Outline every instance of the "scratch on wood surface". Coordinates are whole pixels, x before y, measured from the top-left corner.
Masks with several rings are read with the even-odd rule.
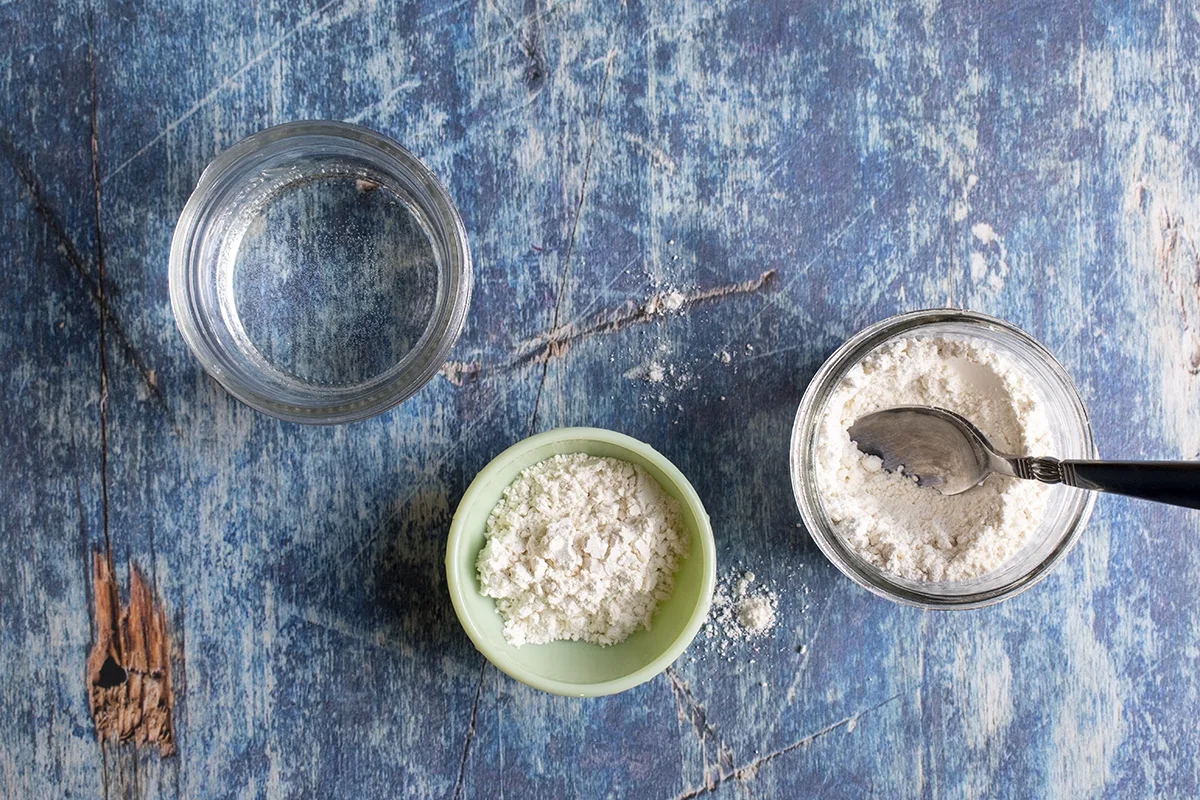
[[[110,562],[104,554],[95,551],[92,558],[93,608],[95,639],[86,664],[89,704],[98,737],[101,741],[132,741],[136,746],[157,745],[161,756],[170,756],[176,752],[172,719],[173,700],[170,677],[170,646],[164,611],[137,567],[130,565],[129,605],[122,610]]]
[[[488,663],[486,659],[481,658],[481,664],[476,689],[470,711],[467,731],[464,738],[456,782],[452,798],[456,800],[462,795],[464,775],[472,741],[475,733],[475,725],[478,706],[480,700],[485,673]]]
[[[1181,454],[1187,459],[1200,456],[1200,438],[1190,417],[1200,393],[1200,383],[1195,380],[1200,374],[1200,249],[1192,220],[1196,214],[1195,206],[1184,198],[1163,191],[1154,197],[1148,220],[1153,238],[1153,266],[1163,290],[1162,299],[1172,307],[1164,316],[1161,323],[1165,341],[1175,340],[1162,350],[1166,368],[1161,377],[1168,420],[1173,422]]]
[[[522,367],[531,363],[543,364],[551,358],[562,356],[571,345],[588,338],[613,334],[632,326],[650,323],[670,315],[681,315],[700,305],[736,296],[754,294],[772,288],[777,278],[777,271],[773,269],[763,273],[757,278],[731,284],[685,292],[673,291],[657,293],[640,302],[630,301],[618,307],[601,311],[583,326],[572,323],[559,326],[518,343],[515,348],[517,355],[506,362],[488,367],[477,361],[450,361],[438,373],[453,384],[459,386],[488,372],[505,371]]]
[[[669,174],[674,174],[677,168],[676,163],[665,150],[646,140],[645,138],[626,131],[622,136],[623,140],[645,153],[653,164],[663,169]]]
[[[346,0],[329,0],[307,15],[288,31],[278,37],[232,73],[226,77],[216,86],[179,116],[166,125],[162,130],[149,141],[107,174],[101,182],[106,183],[126,168],[198,112],[210,104],[222,91],[300,32],[321,19],[322,14],[331,7]]]
[[[437,373],[452,384],[460,387],[478,375],[482,368],[481,363],[477,360],[468,362],[460,361],[447,361]]]
[[[87,61],[90,85],[90,147],[94,226],[96,274],[96,294],[99,307],[105,307],[105,283],[106,271],[101,223],[101,187],[99,178],[98,111],[97,87],[93,48],[94,31],[92,14],[89,8],[88,23]],[[98,361],[99,395],[98,405],[100,452],[101,518],[107,558],[111,559],[111,542],[109,532],[109,510],[108,437],[107,412],[108,388],[106,329],[107,316],[102,313],[98,315]],[[157,383],[146,376],[145,381],[148,387]]]
[[[813,646],[820,635],[826,616],[833,604],[832,599],[825,604],[818,616],[817,621],[812,634],[802,646],[802,660],[793,677],[785,696],[788,704],[792,703],[795,699],[800,684],[807,672],[808,666],[814,652]]]
[[[734,769],[734,754],[732,749],[719,737],[715,728],[708,720],[706,709],[695,700],[687,683],[681,680],[672,666],[663,671],[669,682],[676,704],[679,719],[692,725],[700,741],[704,786],[710,790],[719,782],[720,776]],[[708,742],[715,744],[717,750],[715,763],[710,762],[708,756]]]
[[[601,83],[593,123],[592,134],[589,141],[584,161],[584,166],[579,195],[565,254],[554,306],[552,330],[559,327],[563,297],[565,292],[579,224],[585,201],[594,147],[599,134],[601,116],[615,52],[611,48],[607,55],[604,74]],[[544,362],[534,401],[529,430],[530,436],[534,432],[549,365]]]
[[[1190,289],[1200,301],[1200,252],[1184,216],[1163,205],[1158,212],[1158,240],[1156,244],[1157,266],[1163,273],[1164,283],[1174,291],[1181,312],[1185,317],[1184,322],[1187,323],[1187,296]],[[1191,269],[1174,269],[1173,264],[1176,254],[1184,255],[1181,251],[1181,245],[1186,245],[1187,252],[1184,261]]]
[[[798,280],[811,270],[828,253],[835,248],[848,233],[857,226],[860,221],[875,212],[878,201],[890,193],[893,184],[888,184],[883,190],[869,198],[858,213],[836,232],[826,239],[816,254],[796,270],[788,273],[779,293],[786,297],[786,291]],[[734,340],[741,337],[759,318],[770,303],[767,303],[742,324],[733,335],[725,341],[724,349],[727,349]],[[784,306],[780,309],[790,316],[800,311],[800,307]]]
[[[367,106],[351,116],[346,118],[347,122],[358,124],[380,112],[388,109],[396,96],[403,92],[418,88],[423,84],[419,76],[405,80],[393,87],[377,101]]]
[[[502,7],[497,4],[495,8],[509,23],[511,32],[517,37],[519,46],[527,61],[525,79],[530,91],[534,93],[538,92],[545,81],[547,70],[545,55],[540,43],[540,24],[542,14],[551,12],[552,8],[547,8],[545,12],[537,11],[537,0],[526,1],[525,15],[518,21]],[[528,24],[529,32],[525,31]],[[532,9],[528,8],[532,4]]]
[[[754,294],[771,287],[777,276],[777,271],[772,269],[763,273],[757,278],[731,284],[688,292],[671,291],[656,293],[640,303],[627,303],[618,309],[602,312],[582,327],[571,325],[560,326],[524,342],[518,349],[519,354],[512,366],[518,366],[531,361],[541,361],[561,355],[570,345],[592,336],[613,334],[633,325],[646,324],[669,314],[682,314],[700,305],[733,296]]]
[[[505,388],[496,393],[490,404],[476,415],[460,432],[458,437],[442,456],[431,464],[421,473],[414,477],[414,484],[406,494],[393,504],[392,509],[382,521],[375,524],[361,542],[354,541],[343,548],[334,556],[333,561],[343,565],[354,564],[387,532],[395,519],[408,509],[409,505],[418,495],[429,481],[438,480],[445,465],[473,440],[472,434],[480,428],[494,423],[493,414],[508,398],[509,390]],[[307,588],[321,580],[321,574],[315,571],[303,585]]]
[[[158,385],[154,371],[148,368],[111,308],[87,262],[67,233],[59,215],[47,199],[30,162],[17,148],[11,131],[0,125],[0,152],[9,162],[30,197],[35,212],[56,241],[56,249],[63,257],[72,270],[84,283],[99,317],[105,320],[108,330],[114,336],[121,351],[138,372],[148,395],[154,399],[174,427],[174,418],[163,394]]]
[[[456,0],[455,2],[443,4],[435,11],[426,14],[417,19],[416,29],[420,30],[422,26],[458,9],[469,4],[473,0]]]
[[[497,8],[509,23],[509,29],[504,33],[493,39],[483,41],[468,49],[464,49],[455,60],[459,66],[477,59],[482,55],[498,46],[506,43],[514,37],[519,37],[521,50],[529,57],[530,53],[527,39],[522,28],[527,24],[531,24],[535,26],[556,15],[560,10],[562,3],[555,3],[538,12],[526,15],[519,19],[515,19],[503,9]]]
[[[755,779],[760,768],[783,755],[804,747],[816,740],[838,729],[846,727],[848,731],[853,731],[859,719],[865,715],[877,710],[899,699],[903,693],[897,693],[884,701],[843,718],[789,745],[757,758],[741,767],[725,772],[711,785],[691,790],[677,796],[675,800],[689,800],[712,791],[718,786],[731,779],[746,781]]]

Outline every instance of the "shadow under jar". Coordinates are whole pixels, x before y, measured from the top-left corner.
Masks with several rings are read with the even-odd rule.
[[[819,369],[803,396],[793,427],[790,461],[793,491],[806,529],[823,553],[848,577],[873,593],[894,601],[925,608],[975,608],[1010,598],[1042,579],[1069,552],[1087,523],[1096,499],[1094,493],[1058,485],[1051,487],[1044,516],[1021,549],[994,571],[963,581],[920,582],[893,575],[862,558],[845,542],[828,515],[818,486],[816,449],[820,420],[835,389],[853,366],[884,343],[898,338],[935,337],[979,340],[1003,355],[1024,372],[1046,411],[1057,457],[1079,459],[1097,457],[1086,410],[1069,376],[1049,351],[1022,330],[993,317],[972,312],[936,309],[901,314],[874,324],[847,340]]]
[[[336,122],[298,122],[276,126],[244,139],[209,164],[182,213],[173,238],[170,262],[171,303],[180,332],[204,368],[237,399],[265,413],[293,422],[333,424],[361,420],[393,407],[414,394],[442,367],[464,324],[473,280],[465,228],[447,192],[421,162],[392,140],[359,126]]]

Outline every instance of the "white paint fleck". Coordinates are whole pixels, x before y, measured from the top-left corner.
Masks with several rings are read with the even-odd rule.
[[[1013,718],[1012,677],[1011,663],[1001,639],[982,630],[958,643],[956,648],[953,674],[962,686],[963,713],[968,745],[974,749],[987,752],[990,747],[1002,740]]]
[[[974,237],[986,247],[994,246],[998,253],[995,269],[992,275],[987,275],[987,261],[984,253],[978,252],[972,253],[970,258],[971,276],[976,283],[984,283],[992,289],[998,291],[1003,288],[1005,279],[1009,271],[1009,266],[1007,262],[1007,250],[1003,240],[991,225],[985,222],[973,224],[971,231]]]
[[[980,241],[985,244],[991,244],[997,240],[997,235],[993,228],[989,223],[981,222],[973,225],[971,229],[972,234]]]
[[[1095,796],[1100,794],[1112,777],[1112,763],[1124,735],[1119,678],[1107,648],[1097,640],[1091,623],[1078,607],[1067,607],[1064,628],[1063,663],[1056,665],[1057,689],[1052,698],[1058,701],[1049,713],[1052,722],[1048,796]]]
[[[980,282],[984,280],[987,274],[987,264],[983,253],[977,251],[971,253],[969,261],[970,265],[970,272],[972,280],[976,282]]]
[[[978,182],[978,176],[970,173],[963,187],[961,197],[956,200],[953,207],[953,221],[960,222],[964,220],[968,217],[970,211],[969,194]]]

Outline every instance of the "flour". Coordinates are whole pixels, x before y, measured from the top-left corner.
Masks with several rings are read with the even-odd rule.
[[[669,396],[667,392],[697,392],[700,388],[700,375],[696,368],[695,359],[682,358],[671,351],[664,342],[655,348],[646,359],[626,370],[622,375],[627,379],[646,383],[655,393],[642,402],[642,406],[658,410],[682,412],[683,406],[673,395]],[[671,424],[679,424],[679,420],[675,419]]]
[[[916,581],[962,581],[996,570],[1023,546],[1040,524],[1051,488],[1036,482],[992,476],[983,484],[961,495],[947,496],[917,485],[909,477],[882,471],[880,458],[861,453],[847,435],[847,427],[864,414],[898,405],[933,405],[957,412],[977,425],[1001,452],[1050,455],[1054,448],[1047,414],[1022,369],[981,340],[913,337],[886,342],[852,368],[830,396],[819,424],[816,449],[817,482],[835,529],[858,555],[890,573]]]
[[[483,595],[495,598],[498,613],[505,619],[505,638],[515,646],[562,640],[580,640],[606,645],[618,643],[638,629],[649,629],[656,606],[673,592],[675,570],[689,548],[678,501],[668,495],[643,468],[615,459],[575,454],[555,456],[525,469],[507,489],[489,517],[485,531],[486,543],[477,560]]]
[[[775,610],[772,598],[760,596],[747,598],[739,602],[736,608],[736,615],[739,626],[749,634],[762,634],[774,627],[775,617]]]
[[[670,289],[651,296],[641,305],[641,312],[648,318],[673,313],[682,309],[689,299],[688,295],[677,289]]]
[[[709,618],[704,629],[705,637],[715,643],[719,654],[729,657],[732,647],[737,643],[756,640],[769,636],[776,625],[778,602],[776,593],[762,584],[756,585],[757,576],[751,571],[740,572],[730,570],[718,581],[711,604]]]

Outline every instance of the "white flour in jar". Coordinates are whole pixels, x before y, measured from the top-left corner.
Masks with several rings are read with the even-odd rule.
[[[908,337],[886,342],[852,367],[830,396],[821,417],[816,438],[817,483],[836,532],[865,560],[896,576],[919,581],[964,581],[998,569],[1028,541],[1043,517],[1051,487],[1036,482],[993,476],[967,493],[948,497],[917,485],[909,476],[882,471],[880,458],[859,452],[846,430],[864,414],[900,405],[925,405],[941,407],[960,414],[980,428],[998,450],[1012,454],[1052,455],[1054,450],[1048,417],[1024,370],[981,340],[938,337]]]
[[[605,645],[618,643],[638,629],[649,629],[657,605],[672,594],[675,570],[688,551],[688,539],[679,504],[641,467],[615,459],[574,454],[553,456],[522,471],[490,514],[485,531],[486,543],[476,560],[483,594],[495,598],[507,641],[516,646],[562,640],[580,640]]]

